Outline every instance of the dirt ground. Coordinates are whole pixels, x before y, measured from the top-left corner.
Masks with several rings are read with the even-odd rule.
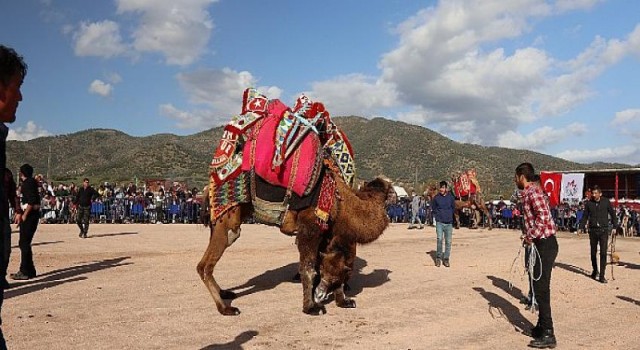
[[[79,239],[75,225],[41,225],[33,242],[34,257],[39,276],[29,281],[12,281],[14,287],[7,291],[2,312],[3,330],[10,349],[405,349],[523,349],[530,340],[521,330],[531,328],[538,317],[525,309],[518,300],[527,288],[521,255],[512,273],[511,267],[519,251],[519,233],[509,230],[455,230],[450,268],[434,266],[435,228],[407,230],[407,224],[393,224],[377,242],[358,248],[357,271],[350,283],[358,308],[341,309],[330,303],[324,316],[303,315],[301,285],[291,280],[297,269],[297,252],[293,238],[280,234],[277,229],[259,225],[244,225],[240,239],[228,249],[215,271],[220,286],[236,291],[239,297],[231,303],[242,310],[240,316],[220,316],[195,269],[208,241],[208,229],[195,225],[95,225],[91,226],[89,239]],[[608,268],[609,284],[603,285],[590,279],[589,243],[585,236],[559,234],[560,251],[552,277],[552,307],[559,349],[640,349],[640,239],[618,238],[617,249],[622,261],[614,269],[614,281]],[[18,234],[14,233],[10,272],[15,272],[19,264]]]

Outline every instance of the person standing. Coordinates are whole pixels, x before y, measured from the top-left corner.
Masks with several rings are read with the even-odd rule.
[[[8,135],[8,128],[4,123],[13,123],[16,119],[16,112],[20,101],[22,101],[22,94],[20,89],[27,73],[27,65],[21,56],[12,49],[0,44],[0,169],[6,169],[6,139]],[[0,228],[2,235],[2,239],[0,239],[0,252],[4,253],[6,249],[10,249],[10,237],[11,231],[9,219],[9,213],[8,198],[4,186],[0,186]],[[1,310],[4,298],[4,291],[6,287],[3,283],[0,287],[0,310]],[[6,343],[0,327],[0,350],[6,349]],[[1,270],[6,274],[7,266],[3,266]],[[0,262],[4,265],[6,259],[0,259]],[[0,325],[3,324],[0,317]]]
[[[20,167],[20,172],[19,176],[22,181],[21,187],[22,203],[25,208],[21,218],[21,222],[19,226],[19,245],[21,253],[21,261],[19,271],[10,277],[15,280],[27,280],[36,277],[37,274],[33,260],[33,254],[31,244],[38,226],[40,215],[40,206],[41,200],[38,191],[38,185],[33,176],[33,168],[29,164],[25,164]]]
[[[434,218],[436,222],[437,245],[436,254],[436,266],[440,266],[441,262],[446,267],[450,267],[450,255],[455,207],[455,199],[448,189],[448,185],[446,181],[441,181],[439,184],[439,193],[435,195],[431,206]],[[445,246],[444,255],[442,251],[443,236],[444,236]]]
[[[422,204],[422,200],[420,196],[416,195],[415,191],[412,192],[411,211],[411,220],[408,229],[413,229],[415,221],[417,220],[419,227],[419,229],[423,229],[423,224],[419,216],[420,208]]]
[[[538,254],[532,261],[536,261],[530,267],[533,274],[533,305],[537,302],[539,313],[537,325],[530,331],[533,339],[528,346],[536,348],[553,348],[557,344],[554,331],[551,309],[550,294],[550,285],[552,268],[558,253],[558,245],[556,237],[556,228],[550,212],[549,201],[538,183],[532,163],[522,163],[515,169],[515,182],[518,188],[523,191],[522,195],[525,230],[524,241],[530,245],[531,254]]]
[[[605,273],[607,262],[607,252],[609,232],[613,230],[612,234],[615,234],[615,227],[617,227],[617,219],[616,214],[608,198],[602,196],[602,191],[598,186],[594,186],[592,190],[592,198],[585,203],[585,207],[582,218],[580,222],[580,229],[583,231],[588,220],[591,253],[592,271],[591,278],[596,279],[601,283],[608,283],[605,277]],[[600,270],[598,267],[596,253],[599,244],[600,251]],[[612,226],[608,225],[611,221]]]
[[[96,199],[98,195],[94,188],[90,186],[88,178],[84,178],[83,182],[83,186],[79,189],[75,198],[74,203],[77,207],[77,224],[80,229],[79,238],[87,238],[89,226],[91,206],[92,200]]]

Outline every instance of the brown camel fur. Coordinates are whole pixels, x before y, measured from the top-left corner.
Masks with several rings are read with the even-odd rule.
[[[300,272],[303,289],[303,312],[310,314],[318,314],[324,311],[324,307],[313,299],[313,290],[318,268],[322,262],[322,245],[332,246],[327,237],[341,236],[340,243],[353,246],[357,243],[368,243],[377,239],[388,225],[389,221],[383,207],[392,184],[382,179],[376,179],[359,192],[354,191],[346,185],[342,179],[336,176],[337,187],[335,203],[331,211],[331,220],[329,232],[323,232],[318,225],[314,207],[310,207],[299,212],[296,220],[298,228],[297,242],[300,255]],[[240,227],[243,219],[251,216],[253,209],[251,203],[239,205],[231,209],[210,226],[210,238],[208,246],[197,267],[197,271],[211,295],[219,312],[224,315],[238,315],[240,310],[226,303],[224,299],[232,299],[236,296],[230,291],[222,290],[213,276],[213,270],[227,247],[234,243],[240,235]],[[349,273],[343,273],[336,277],[328,276],[336,270],[325,268],[323,272],[327,280],[335,279],[342,287],[348,278]],[[343,255],[331,255],[332,264],[340,264],[334,260],[344,260],[339,263],[349,267],[349,256]],[[344,307],[354,307],[347,301],[343,302],[335,300]],[[339,245],[337,240],[333,246]],[[355,254],[350,258],[355,260]]]

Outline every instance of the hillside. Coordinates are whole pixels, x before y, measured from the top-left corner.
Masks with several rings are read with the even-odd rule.
[[[334,118],[335,122],[348,136],[355,150],[359,179],[369,179],[383,174],[409,189],[417,182],[420,189],[424,184],[449,178],[454,171],[475,167],[480,181],[485,191],[494,195],[510,193],[513,188],[513,171],[518,164],[525,161],[531,162],[539,169],[562,169],[569,170],[621,166],[602,163],[585,165],[534,152],[496,147],[489,147],[455,142],[427,128],[381,118],[369,119],[354,116]],[[37,173],[48,174],[55,181],[76,181],[84,177],[90,177],[93,183],[100,181],[131,181],[135,178],[163,178],[187,181],[191,185],[202,186],[206,181],[211,155],[222,133],[222,126],[188,136],[178,136],[170,134],[159,134],[143,137],[133,137],[117,130],[93,129],[66,135],[39,138],[28,141],[8,141],[8,167],[16,170],[24,162],[32,163]]]

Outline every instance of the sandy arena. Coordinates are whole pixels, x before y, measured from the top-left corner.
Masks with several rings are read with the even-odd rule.
[[[10,349],[428,349],[525,349],[530,339],[520,331],[531,328],[538,318],[518,303],[523,291],[528,291],[521,256],[514,274],[509,271],[519,249],[519,233],[511,230],[455,230],[450,268],[434,266],[435,228],[407,230],[407,224],[393,224],[377,242],[358,248],[357,271],[350,283],[357,309],[339,309],[331,302],[324,316],[303,315],[301,285],[292,281],[298,257],[293,238],[280,234],[277,229],[259,225],[244,225],[240,239],[228,249],[215,271],[219,285],[239,293],[232,304],[242,310],[239,316],[221,316],[195,269],[208,241],[208,229],[197,225],[91,225],[89,239],[79,239],[76,225],[40,225],[33,244],[35,263],[40,276],[28,281],[11,281],[14,287],[6,292],[2,314],[4,334]],[[552,304],[558,347],[562,349],[640,349],[640,239],[619,238],[617,243],[620,265],[614,267],[614,281],[607,268],[608,284],[604,285],[590,279],[589,243],[586,236],[559,234],[560,250],[552,278]],[[14,232],[10,271],[15,273],[19,264],[18,234]]]

